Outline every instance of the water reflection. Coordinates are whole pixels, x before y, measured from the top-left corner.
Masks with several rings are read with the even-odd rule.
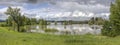
[[[59,31],[57,32],[52,33],[54,32],[49,33],[52,34],[66,34],[77,35],[75,34],[79,35],[84,34],[89,34],[87,33],[92,34],[100,34],[101,32],[102,27],[97,25],[93,25],[83,24],[78,24],[66,25],[67,26],[59,24],[58,25],[50,24],[52,25],[47,25],[46,29],[47,28],[52,29],[57,29]],[[41,29],[44,27],[40,28],[42,27],[38,25],[37,26],[32,26],[32,28],[34,27],[36,29],[32,29],[29,31],[32,32],[45,33],[47,33],[43,30],[45,29]]]

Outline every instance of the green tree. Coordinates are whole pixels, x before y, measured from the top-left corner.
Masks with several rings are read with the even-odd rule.
[[[11,16],[9,16],[7,20],[6,18],[6,22],[7,26],[12,26],[12,21],[13,21]]]
[[[109,21],[105,21],[104,26],[103,24],[103,28],[101,32],[102,32],[102,35],[111,37],[115,37],[116,35],[116,34],[115,30],[112,29],[112,25],[113,26],[111,22]]]
[[[58,22],[56,21],[55,20],[54,25],[57,25]]]
[[[94,24],[94,17],[92,17],[89,21],[88,23],[91,25]]]
[[[112,23],[113,24],[112,29],[116,31],[115,33],[118,33],[115,35],[120,35],[119,31],[120,33],[120,27],[119,29],[120,25],[120,0],[116,0],[116,3],[112,4],[111,3],[110,14],[111,12],[110,16],[110,20]]]
[[[39,20],[39,24],[43,30],[44,29],[48,26],[46,25],[48,25],[46,20],[40,19]]]
[[[7,12],[6,10],[5,14],[11,16],[13,20],[17,25],[17,31],[20,32],[20,26],[21,20],[20,22],[21,18],[20,15],[21,17],[20,9],[18,8],[14,8],[8,7]]]
[[[110,12],[110,21],[107,23],[111,23],[106,25],[113,25],[111,27],[111,31],[108,31],[110,29],[104,27],[106,24],[103,26],[103,30],[104,30],[109,32],[105,32],[106,34],[110,34],[105,36],[110,36],[114,37],[120,35],[120,0],[116,0],[116,2],[115,3],[111,3]],[[111,26],[107,26],[105,27],[109,27]],[[103,32],[104,32],[105,31],[103,31]]]
[[[100,17],[96,17],[94,18],[95,17],[91,18],[88,22],[88,24],[93,25],[93,24],[98,25],[103,25],[106,20],[105,20]]]
[[[68,21],[64,21],[63,23],[65,30],[67,27],[66,26],[70,23]]]
[[[31,18],[31,23],[32,25],[37,24],[37,19],[35,18]]]

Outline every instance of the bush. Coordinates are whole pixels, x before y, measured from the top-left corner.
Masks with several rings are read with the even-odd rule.
[[[112,25],[113,24],[109,22],[111,21],[105,21],[104,26],[103,24],[102,35],[106,36],[113,37],[117,36],[117,34],[115,30],[113,29]]]
[[[6,27],[7,25],[3,23],[1,24],[0,25],[2,27]]]
[[[23,27],[21,27],[21,31],[19,32],[27,32],[27,29]]]
[[[56,29],[51,29],[47,28],[49,29],[44,29],[46,33],[47,32],[58,32],[58,30]]]

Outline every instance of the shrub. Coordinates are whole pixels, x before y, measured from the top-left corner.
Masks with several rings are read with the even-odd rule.
[[[28,30],[26,28],[22,27],[21,26],[21,31],[19,32],[26,32]]]
[[[58,32],[58,30],[56,29],[52,29],[48,28],[43,30],[45,30],[45,32]]]
[[[6,27],[7,25],[3,23],[1,24],[0,25],[2,27]]]
[[[116,31],[112,28],[112,23],[109,21],[105,21],[104,26],[103,24],[102,35],[112,37],[118,36],[117,35]]]

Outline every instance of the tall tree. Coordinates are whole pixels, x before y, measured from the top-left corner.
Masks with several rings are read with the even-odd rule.
[[[110,16],[110,21],[112,22],[113,26],[112,25],[112,30],[115,30],[116,35],[120,35],[119,31],[120,33],[120,27],[119,29],[120,25],[120,0],[115,0],[117,1],[113,4],[111,4],[110,13],[111,13]]]
[[[107,27],[109,28],[108,29],[104,27],[103,27],[103,31],[105,29],[109,32],[106,32],[112,34],[110,35],[106,35],[109,36],[116,36],[120,35],[120,0],[116,0],[116,2],[115,3],[111,3],[110,12],[110,22],[109,20],[110,24],[109,25],[112,25]],[[106,24],[104,26],[107,24],[108,25],[106,22]],[[112,31],[109,31],[110,30]]]
[[[20,9],[18,8],[14,8],[8,7],[7,12],[6,10],[5,14],[11,16],[13,20],[17,25],[17,31],[20,32],[20,25],[21,21],[20,23],[21,17]]]
[[[41,25],[41,28],[45,29],[47,26],[47,21],[43,19],[39,19],[39,25]]]

